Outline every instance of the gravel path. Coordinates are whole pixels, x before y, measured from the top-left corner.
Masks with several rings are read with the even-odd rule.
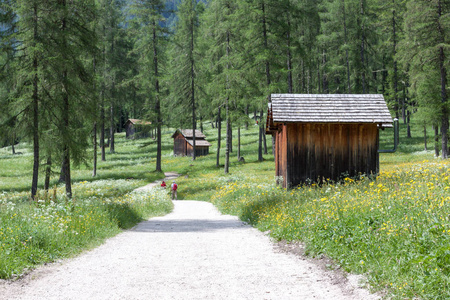
[[[172,213],[163,217],[153,218],[138,225],[134,228],[106,241],[103,245],[78,257],[39,268],[17,282],[0,281],[0,299],[186,299],[368,299],[378,298],[344,279],[338,273],[324,270],[307,259],[280,251],[266,235],[240,221],[235,216],[221,215],[212,204],[198,201],[174,201],[175,207]]]

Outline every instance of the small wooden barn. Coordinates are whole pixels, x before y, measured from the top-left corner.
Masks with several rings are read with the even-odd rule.
[[[275,136],[275,152],[276,176],[283,176],[283,187],[293,187],[304,183],[315,182],[329,179],[335,181],[340,180],[344,175],[352,177],[361,174],[378,174],[379,155],[378,151],[379,143],[379,130],[388,127],[392,127],[393,121],[383,96],[379,94],[368,95],[320,94],[272,94],[269,106],[266,127],[266,133]]]
[[[193,156],[193,129],[187,129],[183,130],[179,129],[171,136],[174,140],[174,156]],[[195,147],[196,151],[195,152],[196,156],[201,156],[209,154],[209,147],[212,145],[206,140],[206,136],[199,130],[195,130]]]
[[[144,138],[149,136],[150,131],[151,127],[150,127],[152,123],[150,122],[137,119],[128,119],[124,126],[126,131],[126,137],[127,139],[131,139]]]

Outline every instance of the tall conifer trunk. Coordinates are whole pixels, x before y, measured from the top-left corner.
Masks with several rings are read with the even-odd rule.
[[[447,82],[447,72],[445,64],[446,57],[445,54],[444,47],[440,45],[439,50],[439,64],[440,74],[441,96],[442,107],[441,122],[441,128],[442,150],[442,158],[447,159],[448,157],[448,139],[449,117],[449,113],[447,107],[447,94],[446,90]],[[442,1],[440,0],[438,2],[438,14],[439,18],[438,22],[439,26],[439,32],[441,39],[441,44],[445,44],[445,33],[442,27],[440,22],[442,18]]]
[[[365,33],[364,16],[365,14],[363,0],[361,0],[360,3],[361,31],[360,53],[361,63],[361,68],[362,66],[361,73],[362,91],[363,95],[367,93],[366,83],[365,58]]]
[[[267,153],[267,146],[264,133],[263,120],[263,106],[260,112],[259,128],[258,151],[258,161],[263,161],[263,141],[264,143],[264,153]],[[264,46],[264,48],[267,52],[268,48],[267,25],[266,16],[265,3],[263,2],[261,7],[262,11],[262,23]],[[268,58],[266,58],[265,65],[265,69],[266,81],[267,89],[269,93],[267,96],[270,103],[270,88],[271,82],[270,63]],[[288,70],[291,64],[290,43],[290,31],[287,35],[288,51],[287,55],[288,59]],[[292,91],[292,73],[290,70],[290,75],[288,77],[288,85]],[[255,112],[255,121],[256,119],[256,110]]]
[[[439,128],[437,124],[433,125],[434,131],[434,143],[435,157],[439,157],[440,153],[439,140]]]
[[[396,23],[396,15],[395,4],[395,0],[393,0],[392,22],[393,36],[393,60],[394,58],[393,65],[393,69],[394,75],[393,73],[394,87],[394,95],[395,111],[396,117],[398,120],[399,116],[399,113],[400,101],[398,97],[398,69],[396,57],[397,49]],[[405,115],[403,112],[402,117],[404,121],[406,120]],[[404,105],[402,107],[404,108]]]
[[[156,98],[155,109],[157,117],[157,146],[156,169],[157,172],[162,172],[161,160],[162,156],[161,152],[162,150],[161,137],[162,115],[161,117],[160,97],[159,76],[158,63],[158,59],[157,38],[156,25],[157,25],[155,20],[152,21],[153,28],[152,32],[153,44],[153,60],[154,66],[155,86]]]
[[[69,137],[68,138],[70,123],[70,107],[68,87],[68,71],[64,66],[62,73],[63,86],[64,90],[62,98],[62,126],[63,124],[62,132],[64,136],[62,137],[63,141],[63,164],[65,184],[66,196],[72,199],[71,173],[70,158],[70,149],[68,141]],[[63,16],[61,20],[61,31],[62,37],[63,49],[67,49],[67,41],[65,36],[65,32],[67,28],[66,12],[67,14],[66,0],[60,0],[59,2],[61,6]]]
[[[51,154],[47,154],[47,162],[45,168],[45,173],[44,186],[44,190],[47,191],[49,190],[50,186],[50,178],[52,174],[52,156]]]
[[[51,154],[48,154],[46,166],[45,175],[44,186],[44,190],[47,191],[49,190],[50,179],[51,175],[51,169],[52,161]]]
[[[196,126],[196,117],[195,94],[195,88],[194,57],[194,17],[192,13],[190,16],[190,22],[189,26],[190,34],[190,53],[189,51],[190,58],[190,62],[191,96],[192,109],[193,137],[193,152],[192,159],[195,160],[196,158],[196,132],[195,134]],[[190,0],[192,5],[194,0]],[[194,10],[194,4],[191,9]]]
[[[110,143],[109,141],[110,151],[109,151],[111,154],[115,153],[115,127],[114,116],[115,112],[114,107],[114,101],[115,100],[111,99],[110,110],[110,132],[109,137]]]
[[[261,123],[262,123],[261,121],[263,114],[262,109],[260,112],[259,133],[259,138],[258,143],[259,141],[258,154],[258,161],[263,161],[263,133]]]
[[[347,82],[347,93],[350,94],[351,94],[350,72],[349,55],[348,46],[347,48],[346,46],[346,62]],[[342,0],[343,19],[344,31],[344,35],[345,43],[347,46],[348,42],[347,28],[346,19],[346,13],[345,0]]]
[[[34,53],[33,62],[33,69],[34,73],[33,82],[33,93],[32,97],[33,117],[33,171],[31,191],[31,198],[35,200],[35,197],[37,192],[39,165],[39,114],[38,116],[39,110],[38,87],[38,60],[37,55],[38,54]],[[36,43],[38,36],[38,6],[37,2],[34,3],[33,14],[34,22],[33,35],[34,43]]]
[[[70,149],[66,140],[63,146],[63,154],[64,174],[66,194],[67,198],[72,198],[71,174],[70,157]],[[69,108],[70,110],[69,95],[66,93],[64,93],[63,100],[63,115],[64,133],[67,134],[69,127]],[[68,75],[66,69],[64,72],[63,78],[66,80]],[[64,137],[63,140],[68,138],[69,137]]]
[[[229,134],[230,130],[229,103],[229,99],[227,96],[226,103],[226,141],[225,156],[224,173],[227,174],[229,173],[229,167],[230,149],[230,141]]]
[[[103,45],[102,57],[103,63],[103,78],[101,86],[100,97],[100,141],[99,145],[101,149],[101,161],[106,161],[106,157],[105,132],[105,94],[106,90],[105,81],[106,76],[105,72],[106,68],[106,47],[107,46]],[[107,27],[103,26],[103,35],[105,39],[106,33],[106,28]]]
[[[287,15],[287,20],[288,26],[286,35],[287,49],[287,62],[288,82],[288,93],[293,93],[293,86],[292,63],[291,42],[291,25],[290,14],[288,10]],[[262,123],[262,120],[259,121]]]
[[[241,127],[239,125],[238,128],[238,145],[237,156],[238,160],[240,159],[241,155],[241,142],[240,138],[241,140],[241,135],[240,131]]]
[[[100,145],[99,145],[101,149],[101,161],[106,161],[105,139],[105,116],[104,105],[104,101],[103,92],[102,94],[101,104],[100,113],[100,120],[101,124],[100,129]]]
[[[11,139],[11,146],[12,154],[15,155],[16,153],[15,148],[16,136],[14,128],[13,131]]]
[[[425,121],[423,126],[424,138],[424,149],[425,151],[429,150],[427,148],[427,135],[426,124]]]
[[[110,109],[110,142],[109,144],[110,148],[110,152],[111,154],[115,153],[115,134],[116,130],[115,117],[115,103],[116,105],[115,96],[115,75],[113,75],[111,84],[110,89],[111,104]],[[115,49],[115,41],[114,34],[111,39],[110,51],[110,55],[114,55]],[[110,30],[112,31],[115,26],[114,21],[112,21],[111,24]],[[112,63],[110,63],[109,68],[112,69],[111,67]]]
[[[218,169],[220,166],[220,156],[221,138],[221,107],[220,105],[218,109],[217,124],[217,130],[218,134],[217,147],[216,166]]]
[[[92,177],[95,177],[97,172],[97,150],[98,146],[97,141],[97,121],[95,120],[93,124],[93,170]],[[95,58],[94,56],[93,63],[93,65],[94,75],[96,72]],[[97,115],[98,104],[96,100],[96,104],[97,104],[95,108],[96,110],[95,117],[96,119]],[[95,92],[97,89],[95,82],[94,80],[93,89]]]
[[[248,121],[249,105],[248,103],[245,107],[244,113],[245,115],[245,122],[244,126],[245,130],[248,130],[249,123]]]
[[[95,120],[93,127],[93,170],[92,177],[96,177],[97,173],[97,144],[97,123]]]
[[[229,81],[228,74],[227,75],[227,80],[226,84],[227,94],[225,106],[226,110],[226,143],[225,156],[224,173],[227,174],[229,173],[229,166],[230,144],[230,126],[229,105],[229,91],[228,91],[230,87],[229,85]],[[230,35],[229,31],[227,31],[226,36],[226,52],[227,60],[229,60],[230,50]],[[230,69],[229,62],[227,64],[227,71]]]

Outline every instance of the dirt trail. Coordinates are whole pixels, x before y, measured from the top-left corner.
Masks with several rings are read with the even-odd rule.
[[[106,241],[103,245],[74,259],[63,261],[39,268],[21,280],[14,282],[0,281],[0,299],[191,299],[369,299],[378,299],[366,290],[357,287],[348,280],[344,280],[335,272],[325,271],[307,259],[280,251],[267,236],[232,216],[220,214],[212,204],[198,201],[174,201],[174,212],[163,217],[153,218],[138,225],[134,228]]]
[[[166,172],[164,173],[165,177],[164,180],[170,187],[170,181],[174,180],[180,176],[181,175],[175,172]],[[137,189],[135,190],[146,190],[152,188],[161,184],[161,181],[158,181],[151,183]]]

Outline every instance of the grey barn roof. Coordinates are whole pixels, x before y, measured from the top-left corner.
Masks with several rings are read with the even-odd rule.
[[[384,99],[383,95],[379,94],[271,94],[271,106],[273,121],[274,123],[281,122],[320,123],[376,123],[381,124],[386,127],[390,127],[393,122],[388,108]]]
[[[208,147],[212,145],[207,141],[202,139],[196,139],[196,146],[199,146],[204,147],[202,146]],[[186,139],[187,142],[192,146],[193,146],[193,139]]]
[[[151,125],[152,123],[150,122],[138,119],[128,119],[126,123],[126,124],[129,123],[137,125]]]
[[[186,129],[182,130],[178,129],[172,136],[172,138],[175,137],[176,133],[179,132],[187,139],[190,138],[192,139],[193,137],[193,130],[191,129]],[[199,130],[195,130],[196,139],[197,138],[206,138],[206,136]]]

